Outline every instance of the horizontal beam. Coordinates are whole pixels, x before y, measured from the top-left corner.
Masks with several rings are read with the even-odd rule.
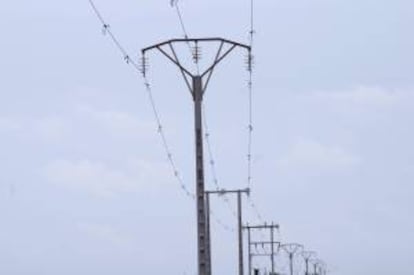
[[[249,256],[256,257],[268,257],[273,255],[270,253],[254,253]]]
[[[226,189],[210,191],[205,191],[206,194],[214,194],[223,195],[231,193],[243,193],[250,194],[250,189],[248,188],[244,189],[236,190],[224,190]]]
[[[186,43],[191,42],[196,42],[194,43],[203,42],[222,42],[230,44],[236,46],[244,48],[250,51],[251,47],[247,45],[243,44],[230,40],[217,37],[212,37],[214,38],[177,38],[168,40],[142,49],[142,53],[146,53],[145,52],[168,44],[184,42]]]
[[[249,225],[243,226],[243,229],[248,229],[246,230],[255,229],[278,229],[281,227],[277,224],[273,224],[269,225],[265,224],[266,225],[259,225],[251,226]]]
[[[265,245],[278,244],[280,245],[281,243],[277,241],[272,242],[268,241],[258,241],[256,242],[252,242],[249,244],[254,245]]]

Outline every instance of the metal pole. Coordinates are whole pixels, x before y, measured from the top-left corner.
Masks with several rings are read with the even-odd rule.
[[[239,251],[239,275],[244,275],[243,256],[243,241],[242,222],[242,193],[240,190],[238,193],[237,191],[238,207],[238,225]]]
[[[247,228],[248,232],[248,266],[249,272],[248,270],[249,275],[252,275],[252,261],[251,244],[251,232],[250,228]]]
[[[309,275],[309,259],[307,258],[306,257],[305,262],[306,268],[305,275]]]
[[[290,275],[293,275],[293,253],[289,253],[290,267]]]
[[[197,228],[198,234],[198,275],[208,275],[207,270],[208,263],[207,256],[207,251],[208,243],[206,231],[206,218],[204,184],[204,170],[203,147],[202,115],[202,107],[203,91],[202,76],[195,76],[192,78],[193,84],[194,110],[195,112],[195,132],[196,154],[196,188],[197,218],[198,224]]]
[[[212,274],[212,260],[211,239],[210,220],[210,195],[207,191],[206,193],[206,216],[207,236],[207,260],[208,264],[207,269],[207,274],[210,275]]]
[[[275,271],[274,254],[274,227],[273,222],[270,228],[271,238],[271,269],[272,275],[274,275]]]

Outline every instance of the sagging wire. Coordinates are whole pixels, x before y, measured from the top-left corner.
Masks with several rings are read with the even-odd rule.
[[[236,232],[235,228],[231,227],[226,224],[220,219],[218,217],[213,210],[210,209],[210,214],[213,218],[216,224],[217,224],[226,231],[232,233]]]
[[[170,3],[171,7],[175,8],[179,21],[181,28],[183,32],[184,38],[188,39],[189,38],[188,33],[186,27],[186,25],[184,23],[183,17],[180,9],[178,3],[179,0],[171,0]]]
[[[180,186],[180,187],[187,196],[194,200],[196,199],[195,194],[191,192],[185,184],[178,170],[174,159],[169,146],[164,129],[162,125],[161,120],[153,95],[152,89],[147,77],[144,75],[144,84],[148,94],[151,105],[156,121],[158,127],[157,131],[161,138],[164,149],[171,167],[176,178]]]
[[[164,132],[161,119],[155,101],[152,90],[151,85],[145,73],[146,67],[146,63],[144,58],[141,67],[133,60],[114,34],[111,29],[109,24],[107,24],[102,15],[97,8],[95,4],[92,0],[88,0],[96,15],[102,23],[103,29],[102,31],[104,35],[108,34],[111,39],[123,55],[124,60],[128,65],[132,65],[134,69],[138,71],[143,77],[144,85],[147,92],[153,113],[156,121],[157,127],[157,133],[160,135],[164,149],[171,167],[173,171],[174,175],[178,181],[180,187],[189,198],[195,199],[195,194],[191,192],[182,179],[179,173],[168,143],[165,132]]]
[[[210,168],[214,185],[217,191],[221,190],[218,179],[217,174],[216,167],[216,163],[213,152],[212,148],[211,137],[211,132],[210,132],[204,104],[203,104],[202,108],[203,114],[203,121],[205,132],[205,138],[208,155]],[[224,195],[219,195],[228,206],[231,212],[234,217],[237,217],[237,214],[235,210],[232,206],[228,197],[226,194],[222,194]]]
[[[253,157],[252,153],[253,149],[253,134],[254,130],[253,123],[253,91],[254,87],[253,82],[253,69],[254,61],[253,50],[255,33],[254,14],[254,0],[250,0],[250,29],[248,33],[249,37],[250,50],[248,54],[246,62],[249,75],[248,80],[248,122],[247,129],[248,133],[247,148],[247,185],[250,189],[253,181],[252,170]],[[256,216],[259,221],[263,223],[264,221],[263,217],[258,209],[256,204],[250,195],[248,199],[249,204]]]
[[[128,65],[132,65],[133,68],[142,76],[145,89],[148,95],[152,110],[156,121],[157,127],[157,132],[161,138],[162,143],[169,163],[180,188],[186,196],[193,200],[196,200],[196,196],[185,184],[179,172],[167,139],[159,112],[153,95],[153,91],[149,80],[146,74],[146,69],[147,65],[144,56],[142,60],[143,62],[140,67],[138,63],[133,60],[117,38],[112,31],[109,24],[107,24],[102,15],[97,8],[93,0],[88,0],[95,14],[103,26],[102,31],[103,35],[109,35],[112,41],[123,55],[123,59]],[[228,226],[212,213],[211,213],[214,218],[215,222],[222,227],[227,231],[233,232],[234,230]]]
[[[249,116],[248,118],[249,122],[248,129],[248,152],[247,156],[248,160],[248,187],[250,187],[252,179],[252,149],[253,123],[253,63],[254,59],[253,54],[254,38],[255,34],[254,15],[254,0],[250,0],[250,27],[249,36],[250,50],[248,54],[247,67],[249,73],[248,88],[248,98],[249,96],[248,103],[248,112]]]
[[[254,22],[255,16],[254,18],[255,11],[254,0],[250,0],[250,29],[249,33],[250,41],[250,46],[253,47],[254,42],[255,30],[255,26]]]

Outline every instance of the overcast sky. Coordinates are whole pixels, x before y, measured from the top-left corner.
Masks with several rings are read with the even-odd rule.
[[[139,75],[127,64],[102,29],[87,0],[69,1],[39,1],[19,0],[0,3],[0,24],[3,30],[0,45],[0,229],[0,274],[14,275],[133,274],[196,274],[196,238],[195,203],[182,192],[169,165],[159,136],[149,100]],[[329,266],[333,275],[412,275],[414,234],[413,201],[414,159],[414,76],[413,0],[257,0],[255,12],[256,38],[255,42],[253,173],[252,196],[265,220],[281,224],[280,239],[284,242],[298,242],[315,251]],[[205,97],[206,112],[219,185],[225,188],[245,188],[247,175],[246,163],[248,112],[248,93],[244,51],[235,51],[216,71]],[[179,73],[163,56],[154,52],[149,57],[151,83],[166,135],[183,180],[190,190],[194,190],[192,100]],[[96,0],[97,5],[120,40],[134,58],[138,58],[140,49],[163,40],[183,35],[175,11],[166,0]],[[190,37],[220,36],[248,44],[249,18],[249,1],[224,0],[181,0],[180,7]],[[214,270],[216,274],[235,274],[237,269],[236,234],[213,222]],[[237,223],[224,200],[215,197],[212,203],[215,216],[233,229]],[[253,211],[246,203],[245,222],[258,223]],[[202,48],[204,65],[210,63],[211,47]],[[278,257],[277,268],[286,273],[285,254]],[[207,189],[214,188],[210,169],[206,164]],[[183,59],[188,58],[188,48],[180,52]],[[268,262],[262,261],[254,264],[268,267]]]

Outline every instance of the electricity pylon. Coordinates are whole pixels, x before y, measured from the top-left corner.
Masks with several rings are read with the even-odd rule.
[[[275,245],[277,245],[277,250],[279,250],[280,244],[279,242],[275,242],[274,237],[275,229],[279,229],[281,227],[277,224],[271,223],[273,224],[267,225],[269,224],[259,225],[254,226],[248,225],[244,226],[243,229],[247,230],[248,236],[248,253],[249,275],[252,275],[252,259],[254,255],[253,254],[251,250],[252,245],[262,244],[265,242],[253,242],[251,239],[251,231],[254,230],[269,230],[270,232],[270,241],[264,243],[270,244],[271,252],[270,254],[264,253],[265,254],[255,255],[256,256],[270,256],[271,262],[271,271],[273,275],[275,272],[275,264],[274,260],[275,252]]]
[[[254,246],[257,249],[258,246],[262,246],[263,249],[269,245],[275,247],[276,245],[276,253],[273,249],[270,250],[274,252],[267,253],[269,252],[255,253],[251,252],[251,250],[250,248],[249,256],[252,260],[254,256],[255,257],[270,257],[272,260],[279,252],[281,243],[278,241],[268,242],[270,241],[252,241],[254,242],[250,242],[250,247]],[[273,271],[273,272],[268,275],[274,275],[278,274]]]
[[[207,219],[208,223],[207,225],[208,231],[207,238],[209,239],[210,247],[208,247],[209,256],[210,262],[210,266],[211,264],[211,249],[210,226],[210,217],[209,219],[210,213],[210,195],[215,194],[221,196],[228,194],[237,194],[237,208],[238,230],[238,247],[239,265],[238,269],[239,271],[239,275],[244,275],[243,250],[243,237],[242,228],[243,224],[242,213],[242,194],[250,195],[250,190],[248,187],[247,189],[237,190],[226,190],[206,191]],[[210,267],[209,268],[211,273],[211,266]]]
[[[290,243],[288,244],[284,244],[282,245],[282,249],[285,250],[289,257],[289,263],[290,271],[290,275],[293,275],[294,270],[293,264],[294,256],[298,253],[299,253],[303,250],[303,246],[299,244],[294,243]]]
[[[194,103],[195,142],[196,174],[196,202],[197,224],[198,269],[198,275],[209,275],[210,260],[208,254],[208,249],[210,246],[210,241],[207,236],[207,220],[205,198],[203,142],[202,107],[203,97],[216,66],[236,48],[241,48],[248,51],[248,66],[251,70],[252,57],[251,52],[251,47],[246,45],[222,38],[198,38],[194,39],[188,38],[182,39],[173,39],[147,47],[142,50],[143,59],[142,69],[145,76],[146,64],[146,52],[153,50],[157,50],[170,60],[172,63],[178,67],[192,95]],[[201,43],[211,43],[214,42],[219,44],[219,46],[214,61],[204,72],[191,72],[190,69],[184,67],[182,63],[179,59],[174,46],[179,45],[194,45],[193,60],[198,64],[200,57],[199,47]]]
[[[310,251],[303,251],[301,254],[304,259],[305,263],[305,275],[312,275],[309,272],[309,266],[310,260],[316,256],[316,252]]]
[[[314,269],[314,275],[326,275],[327,271],[326,265],[322,260],[318,259],[313,259],[312,261]]]

